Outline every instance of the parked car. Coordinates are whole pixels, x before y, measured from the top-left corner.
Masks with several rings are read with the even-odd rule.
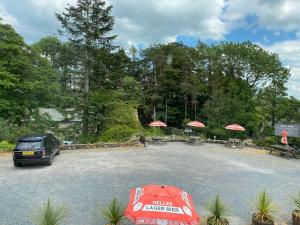
[[[23,164],[44,163],[47,165],[51,165],[53,161],[54,156],[60,154],[60,142],[55,138],[53,134],[48,133],[46,134],[37,134],[24,136],[19,139],[13,152],[13,158],[14,164],[17,168],[23,165]]]

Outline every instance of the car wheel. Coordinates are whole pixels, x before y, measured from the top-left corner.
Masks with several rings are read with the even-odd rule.
[[[14,166],[17,167],[21,167],[22,165],[23,164],[19,163],[14,162]]]
[[[51,159],[47,162],[46,163],[47,166],[51,166],[53,162],[53,157],[51,155]]]

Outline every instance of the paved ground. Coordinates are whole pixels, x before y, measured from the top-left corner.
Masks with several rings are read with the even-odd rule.
[[[192,194],[198,211],[201,216],[207,215],[205,208],[207,201],[220,194],[231,208],[232,224],[236,225],[249,224],[254,200],[259,191],[266,189],[270,191],[280,210],[277,216],[281,221],[290,219],[290,213],[292,209],[290,196],[300,190],[300,160],[293,159],[289,160],[278,156],[272,156],[256,150],[240,150],[226,148],[220,145],[206,144],[202,146],[191,146],[180,143],[170,143],[165,146],[150,146],[146,148],[126,149],[116,149],[109,151],[94,150],[90,151],[63,152],[55,160],[51,167],[42,166],[14,168],[10,156],[0,157],[0,225],[30,225],[28,215],[50,197],[55,203],[65,203],[71,210],[71,215],[64,225],[89,225],[104,224],[98,214],[99,205],[107,203],[113,196],[117,196],[126,204],[130,188],[148,183],[171,184],[180,187]]]

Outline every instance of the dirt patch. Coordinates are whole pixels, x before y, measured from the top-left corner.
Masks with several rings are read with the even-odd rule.
[[[0,152],[0,157],[9,157],[13,154],[11,152]]]

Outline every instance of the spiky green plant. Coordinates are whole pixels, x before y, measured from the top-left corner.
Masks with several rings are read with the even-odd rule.
[[[47,202],[44,206],[43,206],[37,211],[30,216],[32,220],[33,223],[37,225],[59,225],[62,220],[66,218],[69,214],[69,210],[63,205],[54,207],[52,203],[49,198]]]
[[[105,207],[101,209],[101,212],[108,225],[117,225],[121,224],[122,221],[124,216],[124,208],[117,198],[113,198],[111,202]]]
[[[265,221],[274,221],[274,219],[271,213],[276,211],[276,208],[274,204],[273,203],[271,196],[264,190],[258,196],[256,207],[257,213],[255,213],[255,218],[260,221],[264,222]]]
[[[216,198],[216,199],[209,203],[208,208],[210,212],[210,214],[207,219],[207,224],[210,225],[228,225],[229,223],[228,215],[228,211],[227,207],[222,200],[219,195]]]
[[[299,217],[300,215],[300,190],[297,195],[293,197],[293,201],[295,206],[295,212]]]

